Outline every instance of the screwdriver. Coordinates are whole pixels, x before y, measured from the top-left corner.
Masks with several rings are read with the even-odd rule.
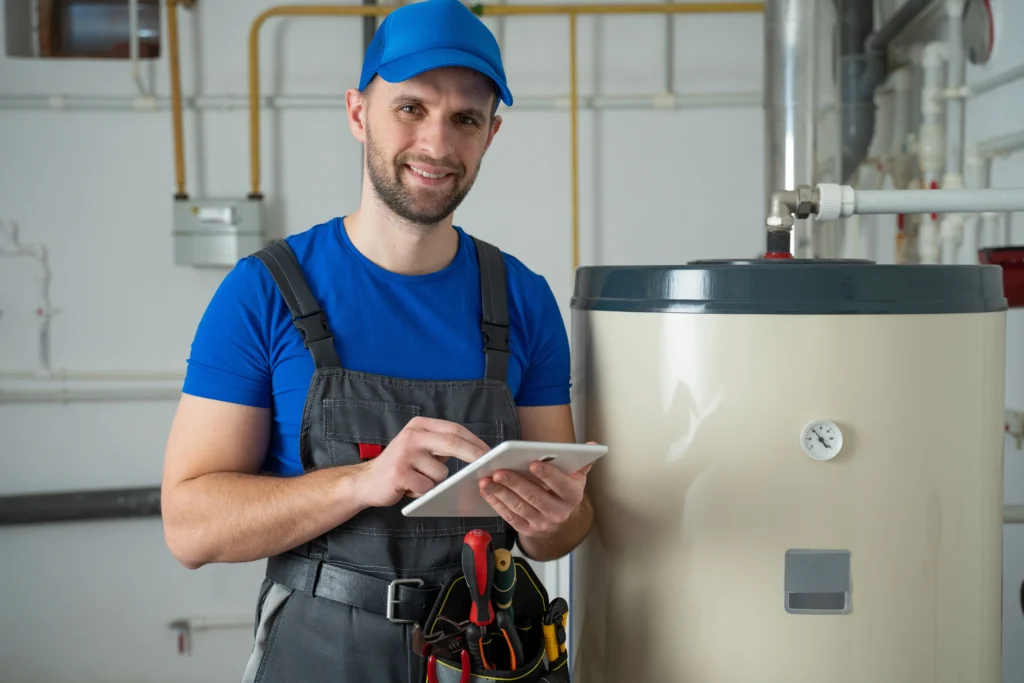
[[[507,610],[510,619],[514,624],[513,597],[516,580],[516,572],[510,551],[504,548],[497,548],[494,552],[495,559],[494,596],[494,601],[498,610]]]
[[[495,615],[490,599],[491,587],[495,568],[491,536],[484,530],[474,529],[465,534],[462,552],[462,567],[472,601],[467,632],[468,644],[476,665],[485,670],[490,669],[482,651],[482,642],[486,632],[486,627],[494,621]]]

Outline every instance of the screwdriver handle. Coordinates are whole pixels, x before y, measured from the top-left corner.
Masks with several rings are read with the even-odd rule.
[[[462,566],[472,600],[470,615],[470,622],[480,626],[486,626],[494,621],[495,615],[490,599],[491,588],[494,572],[494,561],[491,536],[485,531],[476,528],[465,535],[462,553]]]
[[[512,605],[516,580],[516,569],[510,551],[504,548],[498,548],[494,550],[495,564],[495,573],[493,585],[494,594],[493,599],[496,609],[507,611],[514,622]]]

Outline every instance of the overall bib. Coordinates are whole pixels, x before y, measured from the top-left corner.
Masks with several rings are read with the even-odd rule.
[[[411,683],[424,680],[422,659],[411,650],[412,624],[425,621],[443,585],[460,570],[463,539],[469,529],[483,529],[492,535],[495,547],[513,548],[516,532],[501,518],[405,518],[400,512],[407,499],[392,507],[367,509],[326,534],[288,552],[269,558],[258,601],[254,648],[244,674],[243,683]],[[304,471],[357,464],[377,456],[414,416],[423,416],[461,423],[491,447],[521,437],[513,397],[505,381],[510,352],[505,265],[499,249],[475,239],[482,298],[481,348],[486,360],[485,377],[467,380],[412,380],[354,371],[341,367],[327,319],[313,296],[291,249],[282,239],[255,254],[270,271],[316,364],[306,399],[300,434],[300,456]],[[451,457],[446,464],[452,474],[466,464]]]

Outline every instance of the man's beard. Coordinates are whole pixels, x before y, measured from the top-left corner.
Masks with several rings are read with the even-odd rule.
[[[433,226],[451,215],[465,198],[475,181],[480,165],[469,176],[462,165],[440,164],[428,159],[419,159],[402,155],[395,160],[393,168],[388,172],[389,164],[367,129],[366,147],[368,174],[375,191],[382,203],[398,216],[411,224],[426,227]],[[453,175],[453,187],[449,189],[422,188],[415,191],[404,183],[404,165],[418,160],[450,170]]]

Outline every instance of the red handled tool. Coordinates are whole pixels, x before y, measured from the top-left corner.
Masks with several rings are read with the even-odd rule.
[[[460,683],[469,683],[471,675],[470,659],[467,650],[463,649],[461,652],[462,665],[460,675]],[[436,672],[437,663],[435,654],[430,654],[427,663],[427,677],[428,683],[438,683]]]
[[[462,553],[462,567],[472,601],[467,632],[469,649],[477,666],[485,670],[491,669],[487,662],[483,652],[482,643],[487,628],[496,618],[490,599],[491,589],[495,569],[491,535],[482,530],[474,529],[465,535]]]

